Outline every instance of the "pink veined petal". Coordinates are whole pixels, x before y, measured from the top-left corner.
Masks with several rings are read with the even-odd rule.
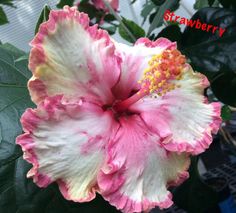
[[[151,41],[147,38],[141,38],[136,41],[135,46],[130,46],[120,43],[115,43],[116,47],[116,51],[122,59],[121,70],[121,74],[120,79],[117,85],[113,89],[114,94],[117,98],[124,99],[128,97],[132,92],[140,89],[140,85],[138,84],[138,80],[140,80],[143,75],[144,70],[149,66],[148,62],[152,57],[154,55],[162,53],[165,49],[176,49],[176,43],[164,38],[160,38],[155,41]]]
[[[188,65],[183,73],[183,78],[180,80],[176,80],[176,83],[181,87],[168,92],[162,96],[156,96],[156,98],[146,97],[131,106],[130,109],[139,112],[146,125],[159,135],[162,139],[162,144],[167,150],[177,152],[188,152],[194,154],[199,154],[209,147],[212,141],[212,134],[216,134],[221,124],[220,111],[221,108],[220,103],[213,103],[209,104],[203,94],[204,90],[209,84],[207,78],[203,75],[199,73],[194,73],[191,67]]]
[[[103,197],[118,209],[125,213],[129,213],[147,211],[157,206],[161,208],[169,208],[173,203],[171,199],[171,193],[167,190],[167,186],[172,185],[177,185],[184,181],[189,176],[187,171],[189,164],[189,157],[185,154],[180,155],[166,151],[158,142],[159,138],[156,134],[152,134],[139,116],[135,115],[127,119],[124,117],[119,120],[121,125],[116,135],[110,142],[108,148],[108,154],[107,165],[103,167],[98,177],[98,183]]]
[[[93,0],[91,1],[95,4],[94,5],[97,9],[101,9],[106,11],[110,11],[108,9],[104,4],[102,0]],[[107,0],[107,1],[115,11],[117,11],[119,6],[119,0]]]
[[[49,20],[41,25],[37,34],[31,43],[32,48],[30,55],[29,68],[33,71],[33,76],[29,81],[28,85],[32,99],[36,104],[47,97],[62,94],[69,98],[81,97],[85,97],[90,101],[102,104],[112,102],[113,96],[110,90],[118,80],[120,73],[120,59],[114,53],[115,48],[107,32],[101,29],[97,29],[97,25],[89,26],[89,19],[87,14],[78,12],[76,8],[65,6],[63,10],[51,11],[49,16]]]
[[[72,104],[66,103],[63,101],[61,96],[55,96],[46,99],[40,103],[37,109],[29,109],[22,115],[21,122],[25,133],[17,137],[16,142],[21,146],[24,153],[24,159],[34,165],[27,175],[29,177],[33,177],[34,182],[41,187],[45,187],[55,181],[59,184],[60,191],[66,199],[81,202],[90,201],[95,197],[95,193],[98,189],[97,184],[97,174],[103,164],[105,156],[105,146],[112,134],[114,124],[110,113],[102,110],[95,105],[81,102]]]

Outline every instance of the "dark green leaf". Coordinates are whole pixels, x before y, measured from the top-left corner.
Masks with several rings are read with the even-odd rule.
[[[214,7],[220,6],[219,5],[219,1],[217,0],[208,0],[209,6]]]
[[[141,38],[139,37],[144,37],[145,35],[145,31],[139,26],[134,22],[130,20],[123,18],[122,21],[124,25],[125,25],[135,38],[136,39]],[[134,42],[130,35],[128,34],[121,24],[119,26],[119,33],[123,39],[124,39],[132,43]]]
[[[195,4],[194,5],[194,9],[198,10],[202,8],[210,6],[209,5],[209,4],[208,0],[196,0]]]
[[[154,19],[156,16],[156,15],[160,8],[158,6],[156,7],[154,12],[150,14],[149,19],[149,23],[152,23]],[[160,24],[156,27],[160,27],[162,23],[162,21],[160,21]]]
[[[15,8],[16,8],[13,3],[14,0],[0,0],[0,4],[1,4]]]
[[[65,5],[72,6],[74,5],[75,0],[60,0],[58,4],[56,5],[58,9],[59,8],[63,8]]]
[[[20,59],[18,58],[25,56],[26,54],[25,52],[17,48],[9,43],[4,43],[3,45],[2,43],[0,47],[7,51],[9,55],[11,55],[12,58],[13,56],[14,60]]]
[[[232,113],[230,109],[227,105],[224,105],[221,109],[221,118],[225,121],[227,121],[231,119],[232,115]]]
[[[49,18],[49,14],[51,9],[49,9],[51,8],[47,5],[46,4],[41,12],[35,28],[35,34],[37,33],[41,24],[42,23],[48,20]]]
[[[148,34],[149,36],[152,32],[154,30],[158,27],[162,25],[163,21],[163,16],[166,10],[174,11],[175,10],[179,7],[179,0],[170,0],[172,1],[167,0],[159,7],[158,7],[155,13],[155,15],[148,30],[147,36]]]
[[[20,147],[15,145],[14,143],[11,143],[3,140],[0,144],[0,167],[4,167],[3,166],[8,164],[15,160],[21,156],[22,156],[22,152]]]
[[[214,94],[217,98],[225,104],[231,105],[232,106],[236,106],[236,73],[234,72],[225,72],[223,73],[219,73],[218,76],[220,77],[216,77],[211,84],[211,87]]]
[[[107,14],[106,16],[105,14],[104,21],[109,22],[115,21],[117,19],[113,16],[115,15],[109,14]]]
[[[208,0],[209,7],[210,6],[212,6],[215,0]]]
[[[166,0],[151,0],[155,5],[159,6],[163,4]]]
[[[28,60],[26,59],[19,60],[20,57],[22,57],[22,51],[16,49],[9,45],[1,45],[0,48],[0,97],[1,95],[0,104],[0,141],[4,141],[12,143],[16,142],[15,141],[15,137],[21,133],[22,131],[19,121],[21,115],[27,107],[33,106],[28,93],[27,86],[27,82],[31,75],[30,71],[28,69]]]
[[[181,208],[185,210],[189,213],[204,213],[208,212],[207,209],[217,204],[218,198],[217,193],[215,192],[208,186],[204,183],[199,175],[197,165],[197,159],[193,157],[192,161],[191,166],[189,170],[190,176],[190,178],[177,188],[174,192],[174,202]]]
[[[93,5],[86,1],[83,1],[82,3],[81,1],[78,7],[78,10],[81,12],[87,13],[90,19],[96,18],[97,22],[99,22],[103,16],[104,15],[105,15],[104,11],[100,10],[99,10]]]
[[[194,20],[200,19],[198,20],[202,23],[206,23],[215,26],[221,27],[222,29],[226,29],[225,33],[220,38],[218,30],[216,33],[208,32],[193,28],[187,27],[183,34],[182,40],[183,48],[182,52],[189,58],[194,69],[207,75],[211,82],[211,86],[215,96],[224,103],[236,106],[235,83],[236,59],[236,11],[228,9],[220,8],[203,8],[196,13],[192,18]]]
[[[232,71],[236,70],[236,11],[220,8],[203,8],[196,13],[191,19],[195,20],[199,19],[200,23],[205,23],[220,27],[227,30],[224,33],[221,38],[218,31],[215,33],[203,31],[199,29],[188,27],[184,31],[182,40],[183,42],[183,53],[189,57],[195,70],[202,72],[203,71],[213,72],[226,71]]]
[[[22,157],[18,157],[4,165],[0,166],[0,212],[9,213],[51,213],[82,213],[97,212],[116,213],[120,213],[115,208],[111,206],[98,195],[95,200],[87,203],[78,203],[65,200],[61,194],[58,189],[57,184],[53,184],[44,189],[40,189],[33,183],[31,179],[26,179],[26,174],[31,166],[22,159]]]
[[[4,24],[8,23],[8,20],[6,15],[2,7],[0,7],[0,25],[4,25]]]
[[[143,24],[145,22],[147,18],[153,10],[155,7],[155,5],[151,2],[146,2],[148,3],[144,4],[143,9],[142,7],[141,15],[143,18]]]
[[[167,38],[172,41],[176,41],[178,45],[179,46],[180,46],[181,38],[182,38],[182,34],[179,26],[177,25],[170,25],[165,28],[158,34],[157,38],[162,37],[163,37]]]
[[[224,6],[222,7],[229,8],[236,8],[236,1],[234,0],[219,0],[219,2]]]

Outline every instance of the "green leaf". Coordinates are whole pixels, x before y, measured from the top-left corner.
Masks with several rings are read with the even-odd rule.
[[[226,70],[231,71],[236,70],[236,60],[235,62],[236,54],[235,50],[236,48],[236,32],[235,28],[236,18],[236,11],[220,8],[203,8],[193,15],[192,20],[197,20],[198,18],[201,23],[205,23],[227,29],[221,38],[217,30],[216,33],[208,32],[193,28],[187,27],[184,32],[182,40],[184,41],[183,52],[190,58],[195,69],[199,71],[203,70],[211,72],[217,72]]]
[[[178,8],[179,6],[179,1],[181,0],[170,0],[172,1],[166,0],[159,8],[158,6],[154,16],[150,26],[148,30],[148,31],[147,35],[149,36],[152,32],[154,30],[158,27],[162,25],[163,21],[163,16],[165,12],[165,11],[169,9],[171,11],[172,11]]]
[[[14,0],[0,0],[0,4],[8,6],[15,8],[16,8],[13,3]]]
[[[219,7],[219,0],[208,0],[209,6],[214,7]]]
[[[234,0],[219,0],[219,2],[224,6],[222,7],[229,8],[236,8],[236,1]]]
[[[201,213],[210,212],[206,210],[217,204],[218,198],[218,196],[216,192],[202,181],[202,179],[199,174],[197,164],[198,161],[196,157],[193,157],[191,165],[189,171],[190,176],[188,180],[186,181],[181,185],[175,189],[174,194],[174,203],[179,207],[185,210],[189,213]]]
[[[26,55],[27,54],[23,51],[17,48],[11,44],[9,43],[3,43],[5,44],[1,44],[0,47],[7,51],[9,55],[12,55],[10,56],[14,58],[14,60],[15,60],[21,57]]]
[[[182,37],[182,33],[179,26],[177,25],[170,25],[168,26],[161,31],[157,36],[157,38],[162,37],[168,38],[168,39],[172,41],[176,41],[178,45],[179,48]]]
[[[205,23],[220,27],[226,29],[226,30],[222,37],[220,37],[218,32],[213,34],[212,32],[208,32],[193,28],[187,27],[183,33],[182,42],[183,46],[181,51],[191,60],[191,64],[195,70],[199,71],[208,76],[211,83],[211,86],[215,96],[224,103],[235,106],[236,103],[235,90],[236,52],[235,53],[236,45],[236,32],[235,28],[236,18],[236,11],[222,8],[203,8],[193,15],[192,20],[197,20],[198,18],[201,23]]]
[[[75,0],[60,0],[58,4],[57,5],[56,4],[57,8],[62,8],[66,5],[70,6],[70,7],[74,5]]]
[[[10,162],[14,161],[21,156],[22,156],[22,152],[20,147],[15,145],[14,143],[11,143],[3,140],[0,144],[0,167],[2,167],[7,164],[12,163]]]
[[[230,109],[227,105],[224,105],[221,109],[221,118],[225,121],[227,121],[231,119],[232,117],[232,113]]]
[[[155,5],[159,6],[163,4],[166,0],[151,0]]]
[[[78,7],[78,10],[81,12],[87,13],[89,17],[91,20],[95,18],[96,18],[96,23],[99,23],[101,19],[105,14],[106,13],[102,10],[99,10],[93,5],[86,1],[82,1],[82,3],[81,1]],[[109,20],[109,17],[108,18]]]
[[[145,37],[145,31],[139,26],[134,22],[130,20],[123,18],[122,17],[122,21],[123,23],[133,35],[135,38],[136,39],[140,38],[141,37]],[[130,42],[131,43],[133,43],[134,42],[130,35],[129,35],[123,27],[121,23],[119,26],[119,33],[123,39],[124,39]]]
[[[218,74],[218,75],[211,84],[211,87],[214,94],[217,98],[225,104],[233,106],[236,106],[236,72],[222,72]]]
[[[106,14],[104,18],[104,21],[109,22],[115,21],[117,19],[113,16],[115,15],[110,14]]]
[[[47,5],[46,4],[41,12],[36,25],[35,30],[35,34],[37,33],[41,24],[49,19],[49,15],[51,8]]]
[[[198,10],[205,7],[209,7],[209,2],[208,1],[210,0],[196,0],[196,1],[194,5],[194,9]]]
[[[18,59],[23,56],[21,51],[16,49],[9,45],[1,45],[0,48],[0,97],[1,95],[0,104],[0,141],[6,141],[11,143],[15,143],[15,137],[22,132],[21,125],[19,121],[21,115],[27,107],[34,106],[29,96],[27,86],[27,82],[31,75],[30,71],[28,69],[28,59],[20,60]]]
[[[153,10],[154,10],[155,6],[152,2],[146,2],[148,3],[144,4],[143,9],[142,7],[141,15],[143,18],[143,23],[141,24],[144,24],[147,18]]]
[[[6,15],[2,7],[0,7],[0,25],[4,25],[4,24],[8,23],[8,20]]]
[[[108,204],[108,202],[104,201],[101,196],[97,196],[95,200],[85,203],[78,203],[69,201],[64,198],[61,194],[58,189],[57,184],[52,184],[46,188],[38,188],[32,181],[32,179],[27,179],[26,174],[29,170],[31,166],[19,156],[14,159],[10,160],[5,164],[0,166],[0,212],[13,213],[43,213],[41,212],[50,213],[80,213],[97,212],[116,213],[120,213],[116,209]],[[0,149],[0,157],[2,153],[2,149]],[[15,156],[17,156],[15,152]]]

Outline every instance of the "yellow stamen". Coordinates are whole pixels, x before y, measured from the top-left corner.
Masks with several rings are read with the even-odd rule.
[[[182,79],[183,69],[185,65],[186,61],[185,56],[181,55],[181,53],[177,50],[165,50],[162,54],[156,55],[154,55],[148,63],[149,67],[148,67],[144,70],[144,74],[142,79],[137,82],[141,84],[141,89],[149,94],[154,94],[153,98],[154,97],[156,97],[155,94],[161,96],[165,94],[170,91],[180,87],[180,86],[175,83],[172,83],[176,80],[180,80]]]

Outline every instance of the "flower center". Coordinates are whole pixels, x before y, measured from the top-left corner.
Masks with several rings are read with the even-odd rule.
[[[184,68],[186,63],[186,59],[184,55],[181,55],[180,51],[176,50],[165,50],[162,54],[154,55],[148,63],[149,67],[144,70],[144,74],[142,78],[138,83],[140,84],[141,88],[139,91],[127,99],[117,103],[113,107],[117,112],[121,112],[127,109],[132,105],[144,97],[148,95],[155,98],[159,96],[163,96],[168,92],[177,88],[181,86],[176,83],[176,80],[181,80],[183,72],[183,68]]]

